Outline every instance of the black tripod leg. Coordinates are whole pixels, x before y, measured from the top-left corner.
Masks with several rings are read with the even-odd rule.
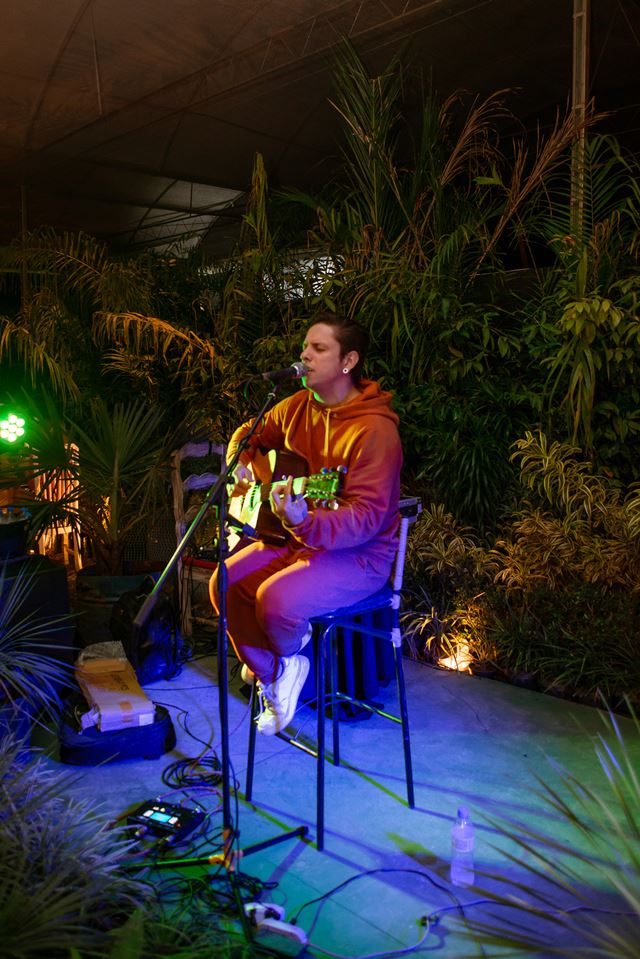
[[[250,801],[252,796],[255,753],[257,727],[256,723],[257,715],[257,693],[255,681],[252,687],[250,705],[250,723],[248,749],[247,767],[245,793],[245,800]]]

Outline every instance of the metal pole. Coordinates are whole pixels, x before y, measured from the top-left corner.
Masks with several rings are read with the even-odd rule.
[[[585,129],[585,123],[589,88],[590,0],[573,0],[573,57],[572,80],[572,113],[578,131],[573,146],[572,154],[570,210],[572,235],[578,240],[582,235],[584,215],[584,197]]]
[[[20,185],[20,236],[22,241],[24,241],[28,230],[28,216],[27,189],[25,184]],[[26,255],[22,254],[21,276],[21,306],[24,311],[29,300],[29,280]]]

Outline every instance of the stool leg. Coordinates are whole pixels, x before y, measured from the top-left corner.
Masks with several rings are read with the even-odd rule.
[[[406,781],[408,805],[411,809],[415,807],[413,776],[408,715],[402,658],[402,653],[400,647],[394,647],[395,667],[403,737]]]
[[[257,728],[256,719],[258,709],[256,684],[254,680],[251,693],[250,708],[250,723],[248,747],[248,756],[245,795],[245,800],[250,801],[252,796],[254,764]]]
[[[340,765],[339,722],[339,715],[340,705],[337,695],[339,681],[339,677],[337,641],[337,630],[334,626],[329,634],[329,644],[331,668],[330,683],[331,711],[332,727],[333,749],[333,763],[336,767]]]
[[[317,683],[317,761],[316,845],[318,850],[322,850],[324,846],[324,805],[325,771],[325,661],[327,630],[320,632],[317,648],[316,673]]]

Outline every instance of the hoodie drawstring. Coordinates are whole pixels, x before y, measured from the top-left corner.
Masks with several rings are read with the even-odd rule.
[[[325,412],[325,428],[323,452],[324,464],[328,468],[330,465],[328,461],[329,440],[330,430],[330,414],[331,412],[328,408]]]

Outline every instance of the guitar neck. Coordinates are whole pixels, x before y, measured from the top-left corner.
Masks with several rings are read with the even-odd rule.
[[[289,534],[278,517],[271,510],[269,500],[273,487],[285,484],[288,476],[293,475],[295,467],[280,461],[273,469],[272,475],[281,477],[264,482],[255,482],[251,484],[245,494],[231,501],[229,511],[232,516],[247,526],[255,529],[257,538],[273,544],[282,544],[287,541]],[[310,501],[315,508],[336,510],[339,506],[337,498],[340,494],[347,468],[341,466],[334,468],[323,468],[319,473],[307,475],[294,475],[292,482],[292,492],[298,496],[302,495]]]

